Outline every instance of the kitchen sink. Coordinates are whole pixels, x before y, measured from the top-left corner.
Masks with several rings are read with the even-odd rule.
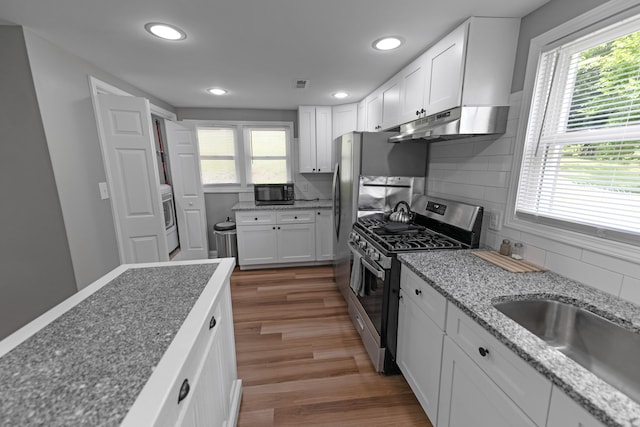
[[[570,304],[548,299],[528,299],[515,301],[498,302],[493,304],[495,308],[594,374],[626,394],[635,401],[640,402],[640,369],[637,364],[640,359],[640,334],[629,331],[602,317],[587,310]]]

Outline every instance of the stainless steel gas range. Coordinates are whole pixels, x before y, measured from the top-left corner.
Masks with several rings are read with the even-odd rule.
[[[349,245],[354,257],[350,285],[351,290],[347,299],[350,316],[360,335],[376,370],[384,374],[400,373],[395,362],[396,355],[400,280],[400,263],[396,256],[400,253],[433,250],[449,250],[477,248],[479,244],[483,212],[483,207],[419,195],[414,197],[411,205],[414,215],[412,222],[406,224],[389,221],[387,215],[379,213],[360,217],[354,225],[349,237]]]

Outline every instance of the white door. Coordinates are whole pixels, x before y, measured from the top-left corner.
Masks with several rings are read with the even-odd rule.
[[[162,261],[169,261],[168,250],[158,176],[158,172],[152,134],[150,107],[148,100],[142,98],[99,94],[97,98],[99,113],[99,123],[104,164],[111,195],[111,199],[121,263],[132,263]]]
[[[299,145],[299,169],[300,173],[311,173],[316,171],[316,111],[315,107],[309,106],[299,106],[299,121],[298,125],[299,133],[298,141]]]
[[[192,130],[173,122],[165,121],[170,164],[176,210],[176,214],[180,247],[180,260],[197,259],[208,259],[208,246],[205,202],[201,182],[199,157],[196,139]]]
[[[292,262],[315,261],[315,223],[306,223],[304,224],[289,224],[277,226],[278,230],[277,242],[278,252],[278,261],[283,262]]]

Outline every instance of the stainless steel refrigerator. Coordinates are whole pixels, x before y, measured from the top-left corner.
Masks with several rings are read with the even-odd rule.
[[[394,144],[388,142],[388,138],[398,134],[394,132],[354,132],[345,134],[338,138],[336,147],[337,161],[334,173],[333,182],[334,246],[335,259],[334,264],[334,277],[342,293],[346,296],[349,286],[351,271],[351,252],[348,245],[349,234],[353,224],[357,218],[359,178],[361,175],[372,176],[386,176],[425,177],[427,168],[427,143],[423,141]]]

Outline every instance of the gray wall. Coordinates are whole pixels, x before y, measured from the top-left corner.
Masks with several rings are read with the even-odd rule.
[[[25,39],[43,124],[59,195],[76,282],[78,289],[83,288],[120,264],[112,214],[109,200],[101,200],[99,196],[98,183],[106,181],[95,119],[91,101],[88,77],[91,75],[138,96],[146,97],[159,106],[172,110],[171,106],[106,73],[89,63],[25,29]],[[54,238],[44,233],[42,237],[50,241]]]
[[[517,92],[523,89],[526,67],[531,39],[602,4],[606,3],[609,0],[551,0],[550,2],[537,9],[522,19],[521,24],[515,66],[514,76],[512,82],[512,93]]]
[[[0,26],[0,122],[2,139],[0,161],[0,185],[2,197],[2,208],[0,212],[1,233],[0,245],[0,340],[74,293],[76,289],[70,253],[53,171],[35,91],[22,29],[17,26]]]

